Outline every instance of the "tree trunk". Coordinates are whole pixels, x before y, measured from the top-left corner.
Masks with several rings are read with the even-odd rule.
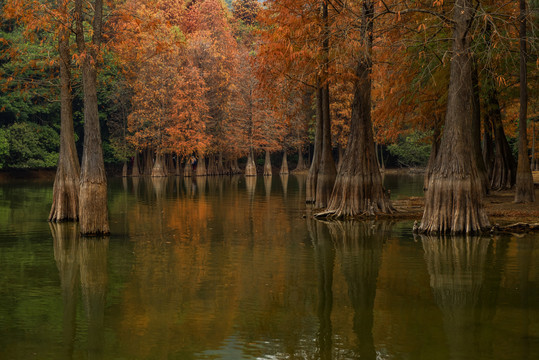
[[[124,160],[122,170],[122,177],[127,177],[128,175],[128,167],[127,162],[128,161]]]
[[[527,134],[527,103],[528,99],[527,88],[527,71],[526,64],[527,60],[526,39],[526,14],[527,12],[525,0],[520,0],[520,13],[519,17],[520,27],[519,31],[520,43],[520,102],[519,125],[518,158],[516,181],[515,202],[518,203],[535,202],[535,197],[533,179],[528,155]]]
[[[502,121],[501,112],[494,80],[490,79],[488,84],[489,92],[487,96],[487,117],[490,122],[494,132],[494,156],[492,165],[492,169],[490,177],[490,185],[493,190],[498,190],[509,189],[515,184],[516,174],[516,164],[505,135]]]
[[[323,208],[327,206],[331,195],[337,173],[332,153],[331,134],[330,99],[328,77],[329,55],[329,28],[328,3],[324,1],[322,5],[322,14],[324,35],[322,44],[322,48],[324,59],[322,66],[322,78],[324,82],[322,86],[322,151],[316,184],[315,207],[319,208]]]
[[[249,152],[247,162],[245,170],[245,176],[256,176],[257,174],[252,147],[251,149],[250,147]]]
[[[180,176],[182,174],[181,167],[180,157],[179,154],[176,153],[176,163],[175,174],[176,176]]]
[[[159,153],[160,152],[156,152],[154,166],[153,165],[151,176],[154,177],[164,177],[168,174],[165,168],[163,159],[164,155]]]
[[[265,160],[263,176],[272,176],[272,168],[270,156],[270,153],[267,149],[265,152]]]
[[[371,60],[372,40],[372,23],[374,12],[374,4],[368,0],[363,7],[361,26],[361,37],[364,47],[364,51],[357,61],[355,73],[357,79],[354,85],[354,96],[350,124],[350,133],[348,143],[335,183],[327,211],[316,215],[319,216],[328,216],[338,218],[344,218],[362,215],[373,215],[377,213],[393,213],[393,208],[383,189],[381,176],[376,157],[371,116],[371,76],[372,64]]]
[[[79,217],[80,166],[75,144],[73,120],[71,82],[71,58],[69,48],[69,36],[70,32],[68,28],[65,24],[61,24],[58,47],[60,58],[60,86],[61,122],[60,145],[59,157],[55,180],[53,187],[53,200],[48,220],[55,222],[69,220],[77,221]],[[63,0],[59,0],[58,3],[61,8],[62,13],[67,13],[67,9]]]
[[[487,173],[482,154],[481,143],[481,119],[480,96],[480,92],[477,66],[477,60],[473,57],[472,72],[472,79],[471,77],[472,85],[472,128],[473,150],[476,160],[478,173],[481,180],[483,192],[484,195],[488,194],[490,188]]]
[[[223,156],[221,151],[218,156],[217,169],[217,175],[224,175],[225,173],[225,169],[223,163]]]
[[[316,127],[314,145],[314,151],[310,165],[309,172],[306,181],[306,203],[314,203],[316,195],[316,186],[320,164],[321,159],[322,147],[323,120],[322,119],[322,90],[321,86],[317,86],[317,106]]]
[[[282,164],[280,170],[280,175],[285,175],[289,174],[287,159],[287,156],[286,151],[287,150],[283,151],[283,157]]]
[[[487,172],[488,179],[492,179],[492,174],[494,163],[494,147],[493,136],[492,123],[489,114],[488,115],[489,110],[487,108],[483,121],[483,158]],[[492,189],[492,183],[491,186]]]
[[[208,160],[207,175],[209,176],[213,176],[217,175],[217,169],[216,160],[214,155],[210,155],[212,156],[209,156]]]
[[[198,154],[198,159],[196,171],[196,176],[207,176],[207,172],[206,163],[205,157],[201,154]]]
[[[133,161],[132,171],[132,175],[133,177],[137,177],[140,176],[139,163],[139,152],[137,151],[135,151],[135,155]]]
[[[453,12],[453,40],[447,110],[444,129],[439,150],[428,185],[425,200],[425,207],[421,224],[417,230],[426,233],[452,233],[450,234],[480,232],[490,226],[483,204],[483,195],[481,179],[477,169],[476,158],[473,151],[473,140],[471,131],[472,125],[472,63],[470,53],[470,43],[469,28],[474,16],[474,11],[471,0],[456,0]]]
[[[304,159],[302,150],[302,146],[298,146],[298,161],[295,171],[302,171],[306,169],[306,167]]]
[[[109,234],[107,196],[107,180],[104,167],[98,110],[97,89],[97,68],[98,56],[97,52],[100,48],[100,41],[102,25],[102,16],[103,0],[95,0],[94,5],[93,32],[91,46],[86,46],[84,37],[82,0],[76,0],[75,4],[77,45],[82,57],[82,72],[84,103],[84,147],[82,160],[79,205],[80,230],[82,235],[90,235]]]
[[[441,132],[442,120],[437,116],[435,116],[435,120],[433,132],[433,137],[430,155],[428,160],[426,172],[425,173],[423,190],[425,191],[427,190],[430,179],[433,170],[440,145]]]

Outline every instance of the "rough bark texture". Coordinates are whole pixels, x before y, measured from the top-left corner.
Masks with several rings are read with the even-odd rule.
[[[472,126],[472,86],[471,82],[472,62],[470,56],[469,45],[470,41],[468,30],[474,16],[474,11],[471,0],[457,0],[454,5],[453,16],[454,21],[452,54],[450,70],[450,80],[448,92],[448,103],[444,130],[441,141],[440,148],[427,188],[423,218],[418,230],[425,233],[467,233],[480,232],[490,226],[483,204],[482,185],[480,176],[478,172],[474,152],[469,150],[473,147],[472,134],[470,130]]]
[[[494,162],[494,148],[493,135],[492,124],[488,112],[488,108],[483,119],[483,147],[482,151],[483,155],[483,158],[487,172],[488,178],[490,179],[492,178],[492,174]]]
[[[520,0],[520,13],[519,17],[520,27],[519,31],[520,39],[520,101],[519,124],[518,160],[516,180],[515,202],[519,203],[524,202],[535,202],[535,197],[533,180],[528,153],[527,136],[527,103],[528,99],[527,86],[527,71],[526,64],[527,58],[526,41],[526,14],[527,12],[525,0]]]
[[[304,157],[301,146],[299,146],[298,149],[298,162],[296,168],[295,167],[294,171],[303,171],[307,169],[307,167],[305,164]]]
[[[200,176],[207,176],[206,161],[204,156],[200,154],[198,154],[198,160],[196,170],[196,174],[193,175]]]
[[[487,115],[492,127],[494,134],[494,154],[490,178],[490,185],[493,190],[498,190],[509,189],[515,184],[516,174],[516,164],[505,135],[502,120],[500,106],[498,101],[498,97],[494,82],[490,80],[489,93],[487,97]]]
[[[485,164],[483,160],[481,145],[481,118],[480,93],[477,61],[474,57],[473,61],[471,82],[472,80],[472,128],[473,150],[477,166],[477,170],[482,184],[483,194],[486,195],[489,191],[490,185]]]
[[[316,126],[314,146],[314,151],[311,162],[308,174],[306,181],[306,203],[314,203],[316,195],[316,186],[320,165],[322,149],[323,124],[322,115],[322,91],[321,87],[317,87],[317,103]]]
[[[280,170],[280,175],[286,175],[289,173],[287,159],[287,154],[285,150],[283,153],[283,158]]]
[[[69,48],[69,36],[70,32],[68,28],[63,26],[59,35],[60,75],[61,132],[60,133],[60,147],[58,164],[53,189],[53,200],[48,220],[56,222],[70,220],[77,221],[79,217],[80,165],[75,145],[73,119],[72,104],[71,81],[71,58]],[[64,1],[59,0],[59,6],[67,11]]]
[[[132,171],[131,175],[134,177],[136,177],[140,176],[139,164],[139,160],[138,151],[136,151],[135,154],[133,161]]]
[[[347,218],[362,215],[373,215],[377,213],[393,213],[393,208],[383,189],[381,176],[376,156],[372,127],[371,112],[371,76],[372,63],[370,57],[372,45],[372,20],[374,12],[372,2],[366,2],[363,8],[362,32],[366,53],[361,55],[357,61],[355,73],[357,79],[354,85],[354,95],[350,125],[350,134],[347,147],[342,160],[328,206],[327,210],[315,216],[322,217]]]
[[[254,160],[253,152],[252,147],[249,151],[247,162],[245,170],[245,176],[255,176],[257,175],[256,166]]]
[[[323,35],[322,49],[324,60],[322,67],[322,76],[323,82],[321,91],[322,99],[322,149],[320,161],[320,165],[316,181],[315,207],[320,208],[325,208],[328,204],[335,181],[337,171],[332,153],[331,134],[330,98],[328,78],[329,56],[329,38],[330,34],[329,29],[328,2],[322,2],[322,14],[324,37]]]
[[[441,137],[441,133],[442,119],[435,117],[434,123],[433,136],[431,151],[427,165],[426,171],[425,173],[423,190],[425,191],[427,190],[431,175],[436,161],[436,157],[438,153],[440,144]]]
[[[164,165],[163,156],[162,154],[156,153],[156,157],[152,170],[151,176],[154,177],[165,177],[167,174],[167,172]]]
[[[98,111],[97,88],[97,51],[100,47],[100,41],[102,25],[102,12],[103,4],[102,0],[94,0],[94,10],[92,46],[86,46],[84,37],[82,0],[76,0],[75,6],[76,18],[76,34],[77,44],[82,57],[82,72],[84,103],[84,147],[82,160],[79,201],[80,212],[79,214],[81,235],[90,235],[109,234],[107,197],[107,181],[104,167]]]
[[[272,168],[270,156],[270,153],[267,149],[265,152],[265,160],[264,167],[263,176],[272,176]]]

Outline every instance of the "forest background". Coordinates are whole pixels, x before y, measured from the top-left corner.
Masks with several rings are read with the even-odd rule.
[[[328,53],[321,51],[321,30],[318,1],[310,0],[139,0],[105,1],[104,12],[103,46],[99,54],[98,91],[99,115],[105,162],[110,170],[137,163],[141,172],[149,174],[155,162],[162,161],[164,170],[172,171],[192,155],[208,158],[214,173],[237,168],[237,159],[245,160],[251,149],[262,166],[264,152],[273,153],[273,163],[280,165],[283,152],[292,155],[293,164],[312,152],[316,123],[316,83],[324,63],[328,63],[324,80],[330,91],[331,141],[335,158],[339,159],[347,145],[352,98],[353,60],[358,50],[351,19],[356,9],[346,1],[329,1]],[[380,166],[426,166],[433,144],[439,139],[447,102],[451,26],[446,23],[453,2],[439,1],[375,1],[377,21],[373,31],[373,128]],[[57,41],[58,24],[70,20],[58,10],[58,1],[36,0],[1,0],[0,27],[0,169],[53,168],[57,164],[60,141],[60,60]],[[472,46],[477,65],[479,96],[485,133],[495,134],[500,125],[513,159],[517,157],[519,94],[518,1],[482,1],[477,3]],[[537,122],[539,118],[537,36],[539,1],[528,1],[530,10],[528,68],[529,99],[528,110],[528,144],[533,167],[537,167]],[[83,133],[83,106],[80,64],[73,33],[71,37],[73,114],[77,153],[82,155]]]

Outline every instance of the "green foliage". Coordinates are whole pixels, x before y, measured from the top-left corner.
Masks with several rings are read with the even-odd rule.
[[[8,138],[7,133],[4,129],[0,128],[0,169],[2,169],[4,165],[5,161],[6,158],[9,153],[9,142]]]
[[[58,152],[60,143],[59,134],[50,127],[27,122],[14,123],[3,131],[7,134],[7,139],[9,143],[9,151],[4,166],[12,168],[48,168],[56,166],[58,159]]]
[[[21,27],[9,32],[0,31],[0,81],[0,116],[5,122],[20,121],[32,121],[38,118],[42,120],[46,118],[54,119],[59,111],[58,105],[52,101],[58,97],[58,88],[55,76],[58,70],[57,65],[53,60],[55,55],[55,49],[50,45],[50,41],[31,42],[26,39]]]
[[[405,137],[399,137],[398,143],[389,145],[388,149],[391,154],[397,158],[400,163],[406,166],[426,166],[430,155],[431,145],[423,140],[430,134],[421,132],[415,132]]]

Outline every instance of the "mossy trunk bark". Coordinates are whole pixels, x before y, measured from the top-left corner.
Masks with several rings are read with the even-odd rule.
[[[100,41],[102,25],[102,16],[103,0],[95,0],[94,5],[93,32],[91,46],[87,46],[84,37],[82,0],[76,0],[75,4],[76,22],[76,33],[77,43],[82,59],[82,73],[84,104],[84,147],[82,161],[79,200],[79,208],[80,230],[82,235],[92,235],[109,234],[107,196],[107,180],[104,167],[98,110],[97,87],[97,73],[98,51],[100,47]]]
[[[428,187],[428,185],[436,159],[439,150],[441,137],[441,131],[442,121],[439,117],[435,117],[434,123],[433,136],[431,148],[431,151],[427,165],[424,180],[423,190],[426,191]]]
[[[58,47],[60,56],[60,92],[61,118],[60,147],[58,164],[53,189],[53,200],[48,220],[53,222],[64,221],[77,221],[79,217],[80,166],[75,144],[74,133],[72,103],[71,78],[71,58],[69,48],[69,36],[70,32],[68,28],[61,24]],[[68,11],[63,1],[59,1],[59,6],[62,7],[64,12]]]
[[[454,5],[453,16],[454,25],[453,34],[452,56],[450,68],[450,78],[446,119],[439,152],[427,188],[425,199],[425,207],[422,220],[418,230],[424,233],[452,233],[450,234],[480,232],[490,226],[483,204],[483,186],[477,169],[476,158],[473,151],[469,150],[473,148],[472,127],[472,62],[470,54],[470,36],[467,28],[473,19],[475,11],[471,0],[457,0]]]

